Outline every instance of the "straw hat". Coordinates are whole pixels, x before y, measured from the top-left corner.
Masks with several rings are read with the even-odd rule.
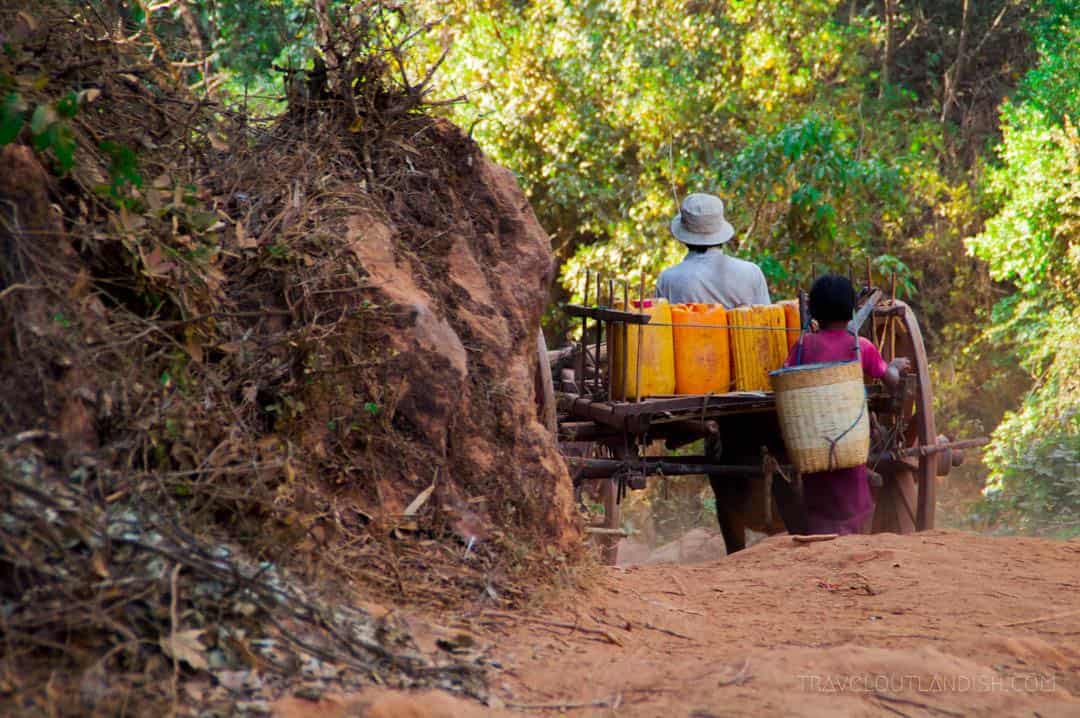
[[[696,246],[709,246],[723,244],[730,240],[734,234],[734,230],[724,217],[724,208],[722,200],[712,194],[697,193],[687,196],[681,204],[680,211],[673,219],[670,225],[671,231],[677,239],[687,245]]]

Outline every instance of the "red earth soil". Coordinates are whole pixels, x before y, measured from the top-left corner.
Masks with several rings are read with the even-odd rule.
[[[952,531],[933,531],[914,535],[853,536],[803,545],[785,535],[773,537],[737,555],[703,564],[606,568],[588,594],[557,596],[557,607],[526,614],[479,612],[417,621],[433,637],[469,631],[501,667],[492,672],[492,704],[486,707],[442,695],[372,694],[316,704],[299,700],[282,705],[280,716],[484,716],[535,715],[610,716],[1076,716],[1080,713],[1080,543],[1021,538],[993,538]]]

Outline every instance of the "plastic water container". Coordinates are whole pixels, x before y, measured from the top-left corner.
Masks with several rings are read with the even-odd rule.
[[[778,303],[783,308],[785,319],[785,323],[787,330],[787,347],[789,351],[798,341],[801,330],[801,320],[799,302],[798,300],[785,300]]]
[[[784,309],[779,305],[755,305],[751,307],[738,307],[728,311],[731,353],[734,359],[735,388],[740,391],[767,391],[771,388],[768,373],[783,366],[788,352]]]
[[[671,310],[673,327],[675,394],[694,394],[727,393],[731,385],[729,333],[727,329],[727,312],[722,305],[694,303],[672,305]]]
[[[675,393],[675,376],[671,305],[664,299],[649,299],[642,302],[640,308],[637,301],[631,302],[631,311],[640,311],[652,317],[650,322],[639,329],[639,325],[613,325],[610,335],[609,349],[611,373],[611,391],[613,399],[634,399],[660,395],[671,395]],[[639,348],[639,331],[641,336],[640,388],[637,379],[637,359]]]

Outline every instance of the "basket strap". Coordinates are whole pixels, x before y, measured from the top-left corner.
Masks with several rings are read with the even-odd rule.
[[[824,440],[829,443],[829,471],[834,470],[837,462],[836,454],[837,450],[837,444],[859,424],[866,410],[866,401],[864,399],[859,412],[852,424],[846,429],[834,438],[823,436]]]
[[[862,418],[866,410],[866,403],[865,397],[858,414],[852,424],[846,429],[833,439],[827,436],[822,437],[829,443],[829,471],[833,470],[837,462],[836,454],[838,442],[858,425]],[[859,364],[861,372],[861,344],[858,333],[852,332],[855,342],[855,361]]]

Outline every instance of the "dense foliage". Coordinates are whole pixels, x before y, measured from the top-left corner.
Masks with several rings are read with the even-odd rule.
[[[930,328],[931,348],[940,367],[939,400],[952,416],[947,428],[991,428],[1008,408],[989,453],[992,506],[1019,509],[995,514],[1033,526],[1076,527],[1080,496],[1077,437],[1077,267],[1076,30],[1074,3],[772,2],[687,3],[659,0],[572,3],[540,0],[463,9],[451,25],[459,50],[448,65],[455,91],[472,91],[459,116],[493,154],[521,173],[539,213],[558,240],[564,289],[579,296],[586,267],[651,278],[683,252],[664,228],[680,197],[691,191],[713,191],[725,198],[737,235],[734,251],[761,264],[776,294],[788,294],[822,268],[844,271],[871,258],[880,278],[893,273]],[[1009,101],[1021,68],[1032,66],[1034,46],[1038,60]],[[998,302],[1003,286],[1017,291]]]
[[[1080,132],[1080,9],[1073,2],[1052,2],[1033,33],[1040,52],[1039,64],[1026,75],[1016,96],[1002,107],[1003,140],[997,151],[1001,162],[988,173],[987,184],[998,208],[982,232],[969,241],[970,250],[987,261],[994,278],[1011,282],[1016,291],[995,307],[993,327],[985,337],[988,342],[1006,342],[1034,379],[1034,386],[1016,411],[1008,413],[996,431],[988,462],[992,470],[989,491],[993,508],[1011,511],[1026,525],[1075,532],[1080,521]]]

